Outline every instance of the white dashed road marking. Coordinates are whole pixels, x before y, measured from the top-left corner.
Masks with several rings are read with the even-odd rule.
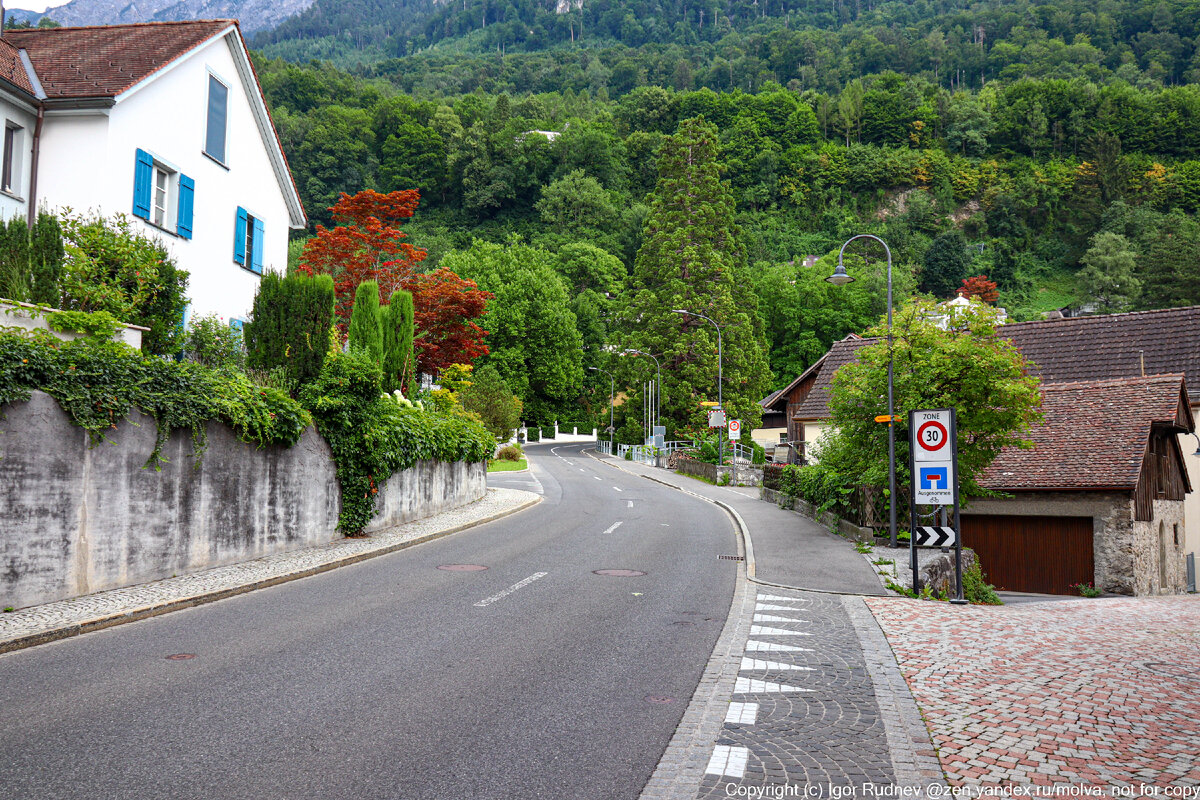
[[[793,692],[810,692],[814,690],[782,684],[753,679],[738,677],[735,683],[734,694],[743,694],[780,693]]]
[[[630,501],[627,501],[627,507],[629,508],[633,508],[634,504],[632,500],[628,500]]]
[[[724,721],[728,723],[752,725],[756,723],[756,719],[759,706],[757,703],[745,703],[731,702]]]
[[[608,534],[612,533],[619,527],[623,524],[621,520],[612,525],[603,532],[604,534]]]
[[[716,745],[706,769],[706,773],[739,778],[744,776],[746,764],[748,760],[749,752],[748,748],[722,745]]]
[[[538,572],[500,592],[474,604],[477,607],[485,607],[532,583],[548,574],[545,572]]]
[[[741,659],[741,665],[740,669],[743,671],[760,670],[771,671],[792,670],[803,671],[813,671],[813,668],[809,667],[770,661],[765,661],[744,657]]]
[[[599,476],[593,476],[594,479],[599,481],[603,479]]]

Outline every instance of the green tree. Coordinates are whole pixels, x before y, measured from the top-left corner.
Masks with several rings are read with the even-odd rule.
[[[40,211],[30,233],[30,258],[31,298],[34,303],[56,306],[60,303],[59,285],[65,252],[61,226],[56,216]]]
[[[406,388],[411,392],[415,384],[415,362],[413,349],[414,333],[414,307],[412,293],[401,290],[392,294],[389,304],[381,310],[383,330],[383,389],[388,392]]]
[[[509,441],[521,420],[522,404],[520,400],[511,390],[495,367],[489,363],[473,371],[472,383],[459,393],[460,402],[466,410],[479,415],[484,425],[499,442]]]
[[[382,365],[384,352],[382,315],[380,305],[380,290],[377,281],[364,281],[357,287],[348,330],[349,349],[366,353],[378,365]]]
[[[1141,290],[1141,283],[1135,276],[1137,254],[1130,242],[1122,235],[1102,230],[1091,239],[1091,246],[1082,259],[1083,268],[1078,274],[1087,295],[1097,304],[1097,309],[1103,313],[1117,313],[1130,310],[1136,303]]]
[[[977,479],[1005,446],[1030,447],[1026,437],[1031,425],[1040,420],[1039,379],[1029,374],[1024,359],[1008,341],[996,335],[996,311],[978,301],[961,311],[946,329],[936,324],[937,310],[929,301],[915,299],[906,303],[895,315],[893,324],[894,408],[902,419],[911,409],[956,408],[960,492],[966,497],[987,495]],[[821,464],[835,472],[848,485],[888,486],[888,426],[874,422],[874,416],[887,413],[888,342],[886,324],[882,321],[870,332],[881,340],[859,350],[855,361],[840,368],[834,376],[830,404],[833,434],[825,439],[820,450]],[[903,486],[911,478],[907,467],[909,445],[904,436],[896,436],[897,486]]]
[[[574,170],[544,187],[541,192],[541,197],[535,207],[545,225],[576,233],[590,229],[605,229],[618,219],[618,212],[611,197],[596,178],[586,174],[581,170]]]
[[[706,424],[699,402],[718,399],[718,367],[723,374],[723,397],[731,416],[753,429],[761,419],[760,401],[770,381],[764,338],[755,297],[746,274],[746,258],[729,185],[720,179],[717,129],[701,118],[682,121],[677,133],[665,141],[660,154],[660,174],[627,295],[620,313],[622,345],[661,356],[664,382],[662,416],[673,429]],[[700,318],[673,313],[678,308],[710,316],[720,327],[724,359],[718,364],[718,335],[712,324]]]
[[[245,326],[244,333],[248,364],[251,368],[265,370],[282,368],[298,386],[317,379],[329,348],[329,332],[333,323],[335,293],[332,278],[328,276],[309,277],[304,275],[283,276],[269,271],[262,276],[254,302],[251,321]]]
[[[920,289],[933,295],[940,300],[952,298],[956,290],[970,271],[971,261],[966,248],[966,242],[961,233],[955,229],[938,235],[933,241],[924,257],[920,283]]]

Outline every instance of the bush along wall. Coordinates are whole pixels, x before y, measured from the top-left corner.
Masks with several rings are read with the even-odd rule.
[[[338,528],[347,536],[358,535],[374,515],[379,487],[393,474],[424,460],[480,462],[491,457],[495,440],[478,419],[457,409],[443,415],[413,406],[381,393],[382,372],[376,360],[366,351],[353,351],[328,358],[317,380],[301,389],[300,401],[311,413],[321,434],[331,446],[336,465],[343,504]]]
[[[212,419],[227,423],[242,440],[258,446],[277,445],[288,447],[296,442],[312,420],[302,407],[281,391],[255,385],[243,373],[230,369],[214,369],[192,362],[177,362],[147,355],[120,343],[87,338],[65,343],[50,337],[29,337],[12,333],[0,333],[0,404],[29,400],[34,389],[50,393],[76,424],[88,431],[93,445],[103,441],[106,434],[135,407],[155,419],[157,426],[156,444],[145,465],[156,468],[161,462],[161,448],[173,429],[190,430],[197,458],[201,457],[206,441],[206,423]]]

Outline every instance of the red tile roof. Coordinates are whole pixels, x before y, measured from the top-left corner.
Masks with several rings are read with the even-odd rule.
[[[873,338],[862,338],[852,336],[834,343],[830,351],[812,367],[819,370],[814,380],[813,388],[800,406],[793,415],[794,420],[824,420],[829,418],[829,409],[830,391],[833,374],[842,366],[855,360],[857,351],[863,347],[874,344],[880,340]]]
[[[1189,413],[1180,414],[1181,399],[1186,397],[1181,373],[1109,380],[1043,384],[1044,423],[1030,431],[1034,449],[1005,448],[978,480],[987,489],[1006,491],[1111,489],[1132,491],[1137,484],[1153,424],[1192,426]]]
[[[200,20],[105,26],[19,29],[5,32],[5,39],[13,46],[27,50],[34,68],[48,99],[108,97],[116,96],[237,22],[233,20]]]
[[[0,39],[0,79],[14,85],[31,95],[36,94],[20,58],[18,48],[11,44],[8,38]]]

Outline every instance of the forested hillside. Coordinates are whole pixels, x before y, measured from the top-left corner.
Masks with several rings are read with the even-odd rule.
[[[414,245],[429,249],[427,268],[481,240],[560,270],[579,325],[585,394],[594,399],[602,378],[586,367],[613,365],[603,346],[622,341],[621,301],[645,238],[663,143],[686,120],[702,117],[716,128],[713,156],[728,186],[732,230],[746,256],[728,264],[762,324],[774,386],[783,385],[846,333],[862,331],[884,311],[877,251],[862,281],[839,290],[822,281],[830,266],[803,267],[804,257],[828,255],[855,233],[875,233],[891,245],[900,292],[922,291],[945,300],[970,276],[986,275],[999,285],[999,303],[1020,320],[1071,304],[1109,311],[1200,303],[1200,88],[1192,82],[1200,8],[1182,3],[864,3],[594,4],[490,3],[462,2],[436,6],[404,5],[391,30],[369,28],[368,7],[322,1],[275,33],[267,53],[318,41],[336,7],[368,54],[408,54],[346,72],[327,64],[259,60],[260,76],[313,224],[330,222],[326,210],[342,191],[420,189],[422,205],[404,227]],[[354,47],[341,35],[323,40],[339,60]],[[571,408],[569,387],[538,408]],[[580,291],[609,299],[579,305]],[[491,268],[492,292],[504,271]],[[613,275],[606,253],[622,266]]]

